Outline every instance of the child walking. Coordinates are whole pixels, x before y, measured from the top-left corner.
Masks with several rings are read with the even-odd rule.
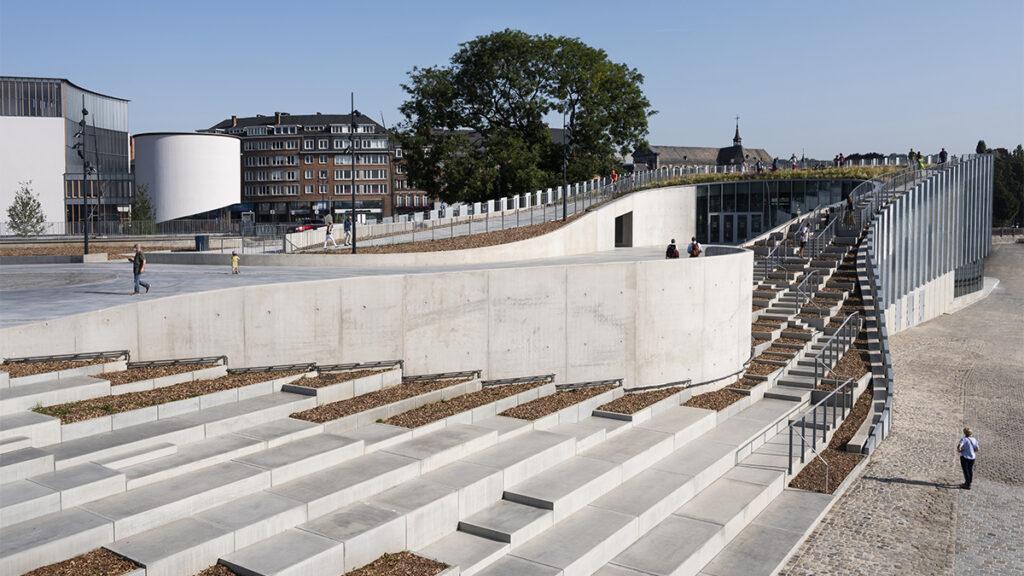
[[[231,274],[239,274],[239,264],[240,258],[235,250],[233,251],[231,257]]]

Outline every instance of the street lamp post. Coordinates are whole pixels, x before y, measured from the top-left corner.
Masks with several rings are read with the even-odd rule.
[[[357,126],[354,105],[354,92],[350,94],[350,131],[351,191],[350,223],[351,229],[351,253],[355,254],[357,250],[356,219],[356,180],[355,176],[356,166],[356,158],[355,135]]]
[[[87,192],[88,176],[92,170],[92,166],[87,159],[87,139],[86,134],[87,122],[86,118],[89,113],[85,106],[85,99],[83,94],[82,101],[82,117],[79,122],[79,131],[73,136],[77,141],[72,147],[83,161],[83,178],[82,182],[83,196],[83,211],[84,216],[83,227],[83,251],[85,255],[89,254],[89,205]]]
[[[566,116],[563,110],[562,153],[563,153],[562,174],[563,178],[562,193],[563,222],[567,220],[567,196],[568,192],[567,173],[568,157],[566,143]]]

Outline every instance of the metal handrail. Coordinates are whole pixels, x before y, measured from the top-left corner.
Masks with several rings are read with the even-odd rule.
[[[812,259],[817,258],[826,247],[831,243],[835,236],[836,223],[839,217],[838,215],[833,217],[823,230],[815,233],[815,237],[812,239],[811,254]]]
[[[8,358],[3,360],[2,364],[19,363],[26,363],[52,361],[68,361],[123,358],[130,361],[130,352],[127,350],[117,350],[115,351],[109,351],[82,353],[47,355]]]
[[[818,421],[818,409],[822,408],[822,442],[826,442],[828,432],[837,426],[839,412],[844,420],[853,406],[854,380],[850,378],[830,392],[817,402],[804,411],[800,416],[789,421],[789,444],[788,473],[793,474],[792,470],[794,442],[794,427],[800,427],[799,433],[801,442],[800,459],[801,464],[805,463],[806,439],[802,432],[807,426],[808,413],[811,418],[812,433],[811,448],[816,453]],[[828,408],[832,408],[832,420],[829,424],[828,415]],[[840,397],[844,400],[840,409]]]
[[[844,354],[856,338],[863,326],[863,320],[859,312],[855,311],[849,315],[830,337],[826,340],[821,349],[815,357],[814,376],[814,384],[816,389],[822,379],[841,357],[840,348]],[[850,331],[854,326],[853,321],[857,324],[854,330]]]
[[[376,361],[356,363],[324,364],[317,364],[316,368],[318,372],[338,372],[359,370],[383,368],[403,367],[403,360],[387,360],[383,361]]]
[[[128,362],[127,369],[151,367],[172,366],[186,364],[203,364],[216,365],[219,363],[222,365],[227,365],[228,359],[226,355],[214,356],[186,358],[144,361]]]
[[[530,383],[537,382],[551,382],[555,379],[555,374],[547,374],[543,375],[539,375],[531,376],[489,380],[481,381],[482,387],[488,387]]]
[[[446,379],[465,378],[469,377],[480,378],[481,370],[470,370],[468,371],[463,371],[449,372],[403,376],[403,383],[422,381],[441,380]]]
[[[814,296],[805,291],[805,286],[808,281],[817,274],[817,270],[811,270],[801,281],[795,288],[796,292],[796,301],[795,314],[799,315],[804,305]]]
[[[828,493],[830,470],[830,464],[821,453],[816,450],[812,442],[811,450],[823,463],[825,466],[825,483],[824,490],[826,494]],[[806,446],[806,439],[803,433],[803,429],[797,432],[800,436],[802,446]],[[790,461],[789,474],[792,474],[791,462]],[[791,432],[792,428],[790,428]]]
[[[263,373],[268,372],[291,371],[314,372],[316,367],[315,363],[301,363],[263,366],[235,368],[229,368],[226,372],[230,374]]]
[[[612,379],[560,384],[556,385],[556,390],[561,391],[575,390],[589,388],[605,386],[621,386],[623,382],[622,377],[617,379]]]

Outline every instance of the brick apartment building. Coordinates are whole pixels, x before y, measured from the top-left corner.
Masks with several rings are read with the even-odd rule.
[[[405,174],[401,149],[381,125],[357,111],[354,116],[347,114],[326,114],[292,115],[284,112],[241,118],[233,115],[205,131],[238,136],[242,141],[242,165],[241,200],[255,211],[257,222],[284,222],[321,218],[330,211],[336,217],[351,210],[352,170],[355,169],[356,209],[361,218],[375,219],[401,213],[428,209],[430,202],[425,192],[412,189]],[[355,161],[353,166],[352,137],[354,135]]]

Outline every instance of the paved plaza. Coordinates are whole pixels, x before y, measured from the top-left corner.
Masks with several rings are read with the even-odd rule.
[[[995,244],[985,274],[999,278],[1000,284],[988,298],[953,315],[947,315],[891,338],[896,384],[894,433],[874,454],[861,479],[840,500],[781,573],[791,575],[827,574],[1016,575],[1024,573],[1024,463],[1021,442],[1024,434],[1024,244]],[[982,445],[972,491],[957,489],[962,479],[954,447],[963,425],[971,426]]]

